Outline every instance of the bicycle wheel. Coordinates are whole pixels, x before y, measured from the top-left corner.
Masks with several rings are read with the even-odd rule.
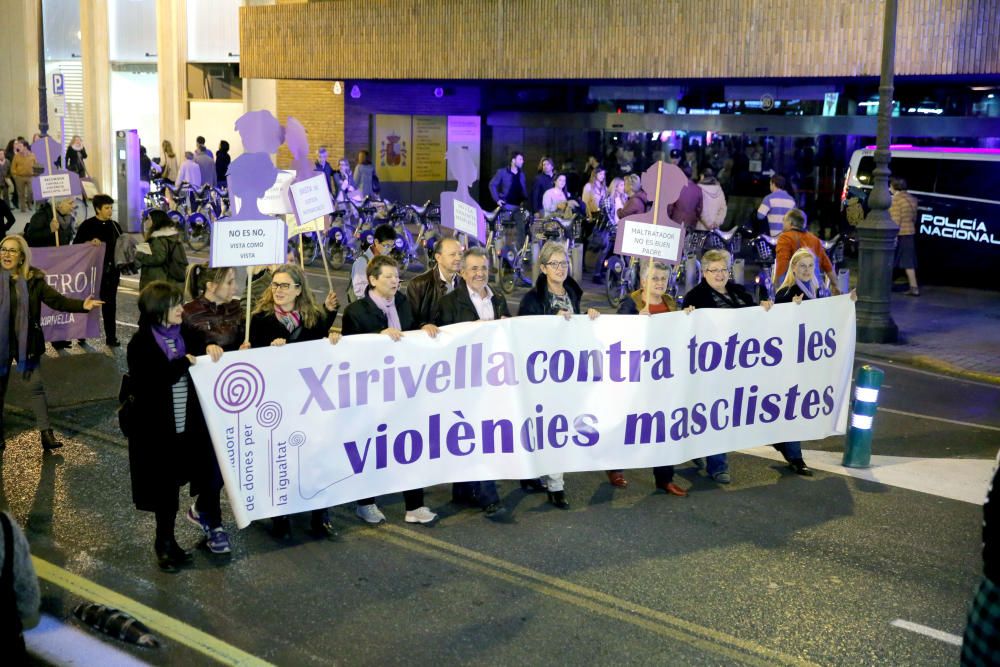
[[[626,269],[625,261],[619,256],[616,255],[609,258],[607,265],[606,292],[609,304],[612,308],[618,308],[628,290],[628,286],[627,281],[631,279],[625,275]]]
[[[497,271],[497,283],[501,291],[505,294],[509,295],[513,293],[515,285],[515,276],[513,268],[506,258],[501,258],[498,264]]]
[[[210,244],[210,226],[207,218],[202,213],[193,213],[188,220],[188,231],[186,240],[187,244],[192,250],[197,251],[202,250]]]

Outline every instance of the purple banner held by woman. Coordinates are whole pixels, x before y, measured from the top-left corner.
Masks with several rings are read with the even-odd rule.
[[[79,244],[59,247],[40,247],[32,249],[32,265],[45,272],[48,284],[66,297],[82,299],[99,296],[103,267],[104,245]],[[87,313],[70,313],[54,311],[42,303],[41,322],[45,341],[69,341],[75,339],[100,337],[101,308],[96,308]]]

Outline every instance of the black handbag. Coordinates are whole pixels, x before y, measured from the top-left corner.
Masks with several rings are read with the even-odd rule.
[[[128,373],[124,373],[122,377],[118,398],[119,402],[117,413],[120,430],[125,437],[128,437],[131,427],[132,412],[134,405],[134,396],[131,389],[130,377]]]

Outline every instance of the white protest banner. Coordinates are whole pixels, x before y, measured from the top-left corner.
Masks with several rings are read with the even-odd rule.
[[[47,199],[53,197],[65,197],[73,195],[73,190],[70,173],[68,172],[45,175],[40,175],[36,177],[41,197]]]
[[[468,204],[457,199],[453,199],[454,226],[455,230],[466,234],[478,239],[479,231],[478,212],[476,208]]]
[[[286,261],[287,238],[285,222],[280,219],[269,218],[258,220],[235,220],[220,219],[211,226],[211,244],[210,267],[230,267],[275,264],[282,264]]]
[[[333,202],[327,184],[325,175],[321,173],[316,176],[290,185],[290,190],[298,223],[301,225],[333,212]]]
[[[647,316],[604,315],[593,322],[587,318],[528,317],[446,326],[435,340],[420,332],[407,333],[399,343],[379,334],[348,337],[335,346],[325,340],[228,353],[216,364],[201,356],[191,370],[239,527],[260,518],[331,506],[362,498],[455,481],[529,478],[549,473],[646,467],[679,463],[696,457],[791,440],[811,440],[845,432],[855,343],[855,304],[845,295],[764,309],[702,310]]]
[[[673,226],[658,225],[626,219],[620,221],[618,233],[620,240],[618,251],[626,255],[674,261],[680,252],[680,245],[683,229]]]

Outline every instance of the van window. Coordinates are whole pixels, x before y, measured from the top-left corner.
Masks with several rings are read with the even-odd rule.
[[[1000,181],[1000,162],[996,162],[977,160],[941,160],[942,168],[939,174],[936,191],[941,194],[982,199],[999,199],[994,189]]]
[[[908,189],[933,193],[939,160],[932,157],[927,158],[897,157],[891,159],[890,166],[891,176],[904,178],[907,182]],[[857,176],[858,181],[863,185],[869,186],[873,185],[872,173],[875,167],[874,156],[865,156],[860,159]]]

